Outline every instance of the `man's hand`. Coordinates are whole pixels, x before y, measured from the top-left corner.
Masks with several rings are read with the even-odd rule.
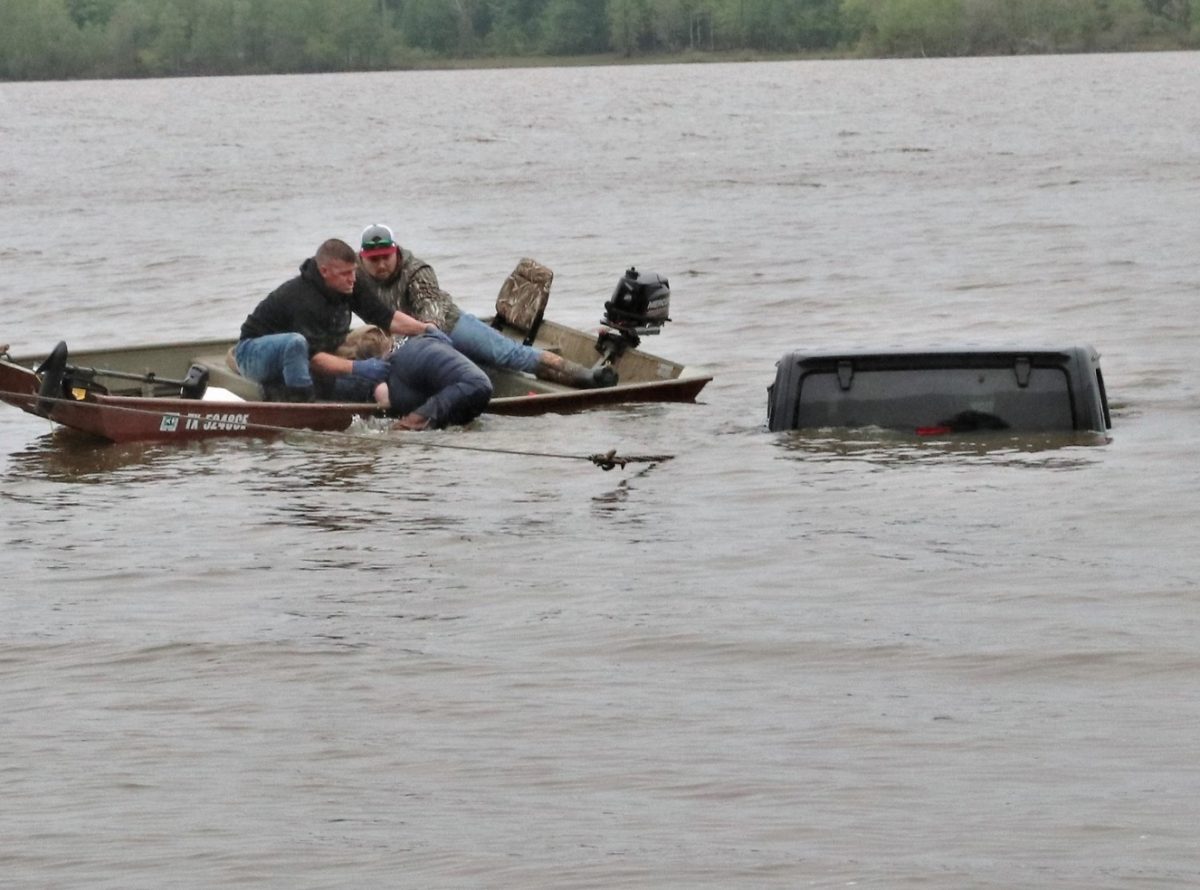
[[[356,360],[352,362],[352,374],[377,382],[383,382],[387,380],[390,374],[390,366],[386,361],[376,358],[367,358],[369,359]]]
[[[450,337],[435,325],[429,324],[425,330],[425,335],[437,338],[452,346],[454,345]]]
[[[419,336],[425,332],[426,324],[401,311],[395,310],[390,327],[390,333],[401,336]]]

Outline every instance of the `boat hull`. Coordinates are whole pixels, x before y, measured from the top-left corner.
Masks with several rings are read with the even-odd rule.
[[[187,441],[219,437],[272,437],[290,430],[344,431],[358,418],[383,417],[383,412],[373,404],[329,403],[286,403],[261,401],[257,385],[231,371],[224,360],[233,340],[213,340],[115,349],[70,351],[69,363],[97,386],[74,388],[69,399],[39,397],[40,379],[32,370],[44,357],[0,358],[0,400],[69,428],[115,442]],[[575,389],[509,371],[489,371],[496,391],[486,412],[513,417],[575,412],[612,405],[653,402],[694,402],[711,377],[685,374],[683,366],[630,347],[612,361],[622,381],[616,386],[596,389]],[[575,361],[592,365],[598,358],[592,335],[546,321],[535,344]],[[194,364],[209,371],[209,395],[203,400],[181,398],[177,379],[185,376]],[[229,392],[228,399],[212,398],[218,387]],[[520,332],[504,331],[515,339]]]
[[[31,371],[0,360],[0,399],[32,414],[43,416],[62,426],[113,442],[187,441],[219,437],[271,437],[293,430],[344,431],[359,417],[380,416],[380,411],[371,404],[325,403],[296,404],[254,401],[205,401],[177,398],[152,398],[91,394],[82,399],[43,399],[38,392],[38,378]]]

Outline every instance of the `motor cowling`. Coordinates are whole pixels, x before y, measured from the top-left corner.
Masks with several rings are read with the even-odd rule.
[[[642,272],[631,266],[617,283],[610,300],[604,304],[605,314],[602,323],[618,329],[644,335],[657,333],[669,319],[670,286],[666,277],[654,273]]]
[[[181,382],[181,398],[202,400],[206,391],[209,381],[210,373],[208,368],[202,365],[192,364],[189,368],[187,375]]]

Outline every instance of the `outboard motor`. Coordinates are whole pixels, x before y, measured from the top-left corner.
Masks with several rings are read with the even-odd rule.
[[[56,402],[66,396],[65,379],[67,370],[68,350],[65,341],[59,341],[44,361],[35,369],[35,373],[40,375],[39,400],[36,405],[36,413],[48,418]]]
[[[606,311],[602,323],[611,327],[637,335],[657,334],[665,323],[670,320],[668,315],[670,296],[669,282],[666,278],[654,273],[639,272],[635,267],[630,267],[619,281],[609,301],[604,304]]]
[[[605,314],[601,321],[606,327],[600,334],[595,347],[604,357],[604,363],[611,365],[630,347],[635,348],[640,344],[640,335],[657,334],[668,320],[670,290],[667,278],[654,273],[640,273],[632,265],[618,282],[610,300],[604,304]]]
[[[180,394],[182,398],[199,400],[203,399],[208,385],[210,373],[208,368],[202,365],[192,364],[189,368],[187,375],[180,383]]]

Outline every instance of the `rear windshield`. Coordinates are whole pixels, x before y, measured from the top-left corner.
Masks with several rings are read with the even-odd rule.
[[[798,410],[799,427],[850,427],[873,426],[896,429],[947,427],[954,429],[1015,429],[1031,431],[1049,431],[1073,428],[1071,399],[1067,374],[1060,368],[1033,368],[1026,386],[1020,387],[1013,368],[961,368],[866,370],[855,371],[844,390],[836,372],[815,371],[807,373],[801,382]]]

